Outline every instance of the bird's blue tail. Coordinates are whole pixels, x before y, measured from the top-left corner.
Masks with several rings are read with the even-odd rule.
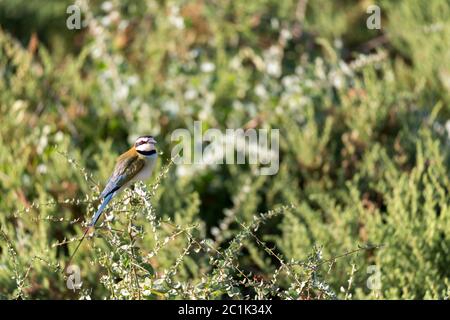
[[[111,200],[115,194],[115,192],[114,192],[112,193],[111,193],[104,198],[102,203],[92,219],[91,224],[90,222],[89,227],[93,227],[96,223],[103,211],[108,204]]]

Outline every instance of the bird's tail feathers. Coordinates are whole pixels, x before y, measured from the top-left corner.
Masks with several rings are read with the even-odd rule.
[[[115,192],[108,194],[103,200],[101,205],[92,219],[91,222],[85,230],[83,235],[74,251],[73,252],[69,259],[69,261],[63,271],[65,273],[67,269],[71,264],[72,260],[79,248],[81,244],[91,228],[95,225],[104,209],[111,200],[115,194]]]
[[[85,238],[88,233],[90,229],[90,227],[87,227],[84,232],[83,235],[78,243],[77,247],[75,249],[70,257],[68,262],[66,266],[63,270],[63,273],[66,273],[67,269],[71,264],[72,260],[73,259],[81,244]]]
[[[97,211],[92,219],[90,225],[89,223],[89,227],[93,227],[95,225],[103,211],[108,204],[111,200],[115,194],[115,192],[108,194],[103,200],[101,205]]]

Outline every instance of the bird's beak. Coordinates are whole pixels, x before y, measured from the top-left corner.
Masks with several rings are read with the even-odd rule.
[[[156,144],[157,143],[155,139],[153,138],[151,138],[149,142],[152,144]]]

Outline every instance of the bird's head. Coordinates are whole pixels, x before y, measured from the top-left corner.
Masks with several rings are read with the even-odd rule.
[[[137,139],[134,146],[137,152],[142,155],[145,156],[149,156],[155,154],[156,154],[156,147],[155,149],[156,140],[151,136],[142,136],[138,138]]]

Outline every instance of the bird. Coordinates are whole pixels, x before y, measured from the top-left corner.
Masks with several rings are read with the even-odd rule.
[[[120,192],[137,181],[145,181],[151,176],[157,157],[157,152],[155,147],[156,141],[152,136],[140,136],[129,150],[118,157],[114,170],[100,196],[102,202],[100,206],[90,222],[89,227],[94,227],[108,203]]]
[[[69,266],[74,256],[88,232],[95,226],[106,207],[114,197],[126,188],[138,181],[144,181],[151,177],[154,166],[158,155],[156,149],[156,140],[150,135],[138,137],[132,147],[127,151],[119,156],[112,174],[109,178],[104,189],[100,195],[101,205],[91,219],[81,239],[70,258],[67,266]]]

